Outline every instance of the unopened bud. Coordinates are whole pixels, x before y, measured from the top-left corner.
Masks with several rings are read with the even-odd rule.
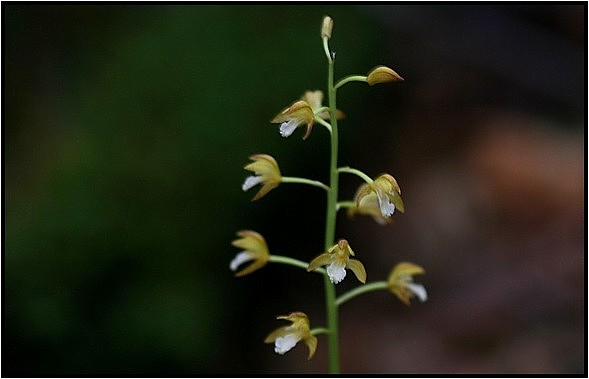
[[[368,73],[366,81],[371,86],[375,84],[381,83],[392,82],[403,81],[403,78],[393,70],[385,66],[377,66],[372,70]]]
[[[321,37],[323,38],[327,38],[327,39],[331,38],[332,31],[333,27],[333,19],[328,16],[324,16],[321,31]]]

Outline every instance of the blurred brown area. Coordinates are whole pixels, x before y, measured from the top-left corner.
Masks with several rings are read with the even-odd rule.
[[[398,260],[409,260],[425,265],[427,274],[419,280],[426,284],[431,299],[425,304],[415,304],[409,309],[386,305],[388,293],[359,301],[352,312],[358,317],[344,317],[342,340],[354,341],[345,351],[350,371],[367,372],[377,367],[380,372],[521,373],[561,373],[582,371],[585,320],[584,249],[584,192],[583,141],[580,135],[547,129],[532,115],[495,112],[472,123],[472,137],[467,140],[453,159],[432,164],[403,184],[408,214],[398,216],[390,236],[378,233],[379,244],[373,249],[383,252],[371,265],[385,267]],[[367,228],[362,235],[375,235]]]

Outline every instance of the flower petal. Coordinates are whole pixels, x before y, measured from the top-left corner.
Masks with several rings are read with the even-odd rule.
[[[274,343],[274,342],[278,337],[282,337],[286,335],[291,333],[291,331],[290,326],[284,326],[276,329],[272,332],[265,338],[264,343]]]
[[[307,338],[304,341],[307,346],[309,350],[308,360],[309,359],[310,360],[314,355],[316,350],[317,344],[318,341],[316,337],[311,335]]]
[[[405,285],[410,291],[418,297],[421,302],[425,302],[427,300],[428,296],[425,288],[423,285],[410,282],[406,282]]]
[[[255,258],[251,252],[247,251],[243,251],[239,253],[238,253],[234,259],[230,262],[230,268],[232,271],[236,271],[239,266],[244,263],[251,260],[255,259]]]
[[[255,201],[260,199],[260,198],[264,196],[273,189],[277,187],[279,183],[269,182],[268,182],[263,185],[252,199],[252,201]]]
[[[318,90],[314,91],[306,91],[303,95],[301,99],[302,100],[307,102],[314,112],[321,108],[323,99],[324,96],[322,91],[321,90]]]
[[[396,208],[397,209],[402,213],[405,213],[404,204],[401,197],[399,193],[393,193],[392,197],[392,201]]]
[[[281,136],[284,137],[289,137],[294,131],[298,125],[298,124],[300,120],[295,119],[291,119],[291,120],[284,122],[280,125],[279,131]]]
[[[242,186],[242,190],[245,191],[249,190],[250,189],[256,185],[262,182],[262,177],[260,176],[250,176],[246,178]]]
[[[248,158],[253,161],[244,166],[244,169],[255,172],[258,175],[263,177],[267,180],[279,181],[280,177],[280,172],[278,164],[276,160],[271,156],[267,154],[254,154]]]
[[[389,198],[384,194],[381,191],[377,191],[377,195],[380,209],[383,216],[384,217],[388,217],[392,216],[395,210],[395,205],[389,201]]]
[[[364,284],[366,283],[366,271],[363,265],[359,260],[353,259],[349,259],[348,263],[347,264],[347,268],[351,270],[354,273],[358,280]]]
[[[411,276],[421,274],[425,274],[425,270],[420,266],[416,264],[409,262],[399,262],[393,269],[390,276],[389,281],[391,283],[398,280],[403,277],[407,276]]]
[[[268,255],[268,249],[267,245],[263,236],[256,232],[252,230],[241,230],[236,233],[240,238],[236,240],[232,241],[232,245],[238,248],[256,253],[257,254]]]
[[[345,264],[341,264],[340,262],[335,261],[333,262],[327,266],[327,273],[332,283],[336,284],[340,282],[345,278],[346,274],[345,268]]]
[[[361,203],[364,198],[372,193],[374,193],[372,188],[369,184],[365,183],[358,188],[358,189],[355,195],[355,198],[356,206],[359,207],[361,206]]]
[[[311,261],[308,266],[307,271],[312,271],[321,266],[327,265],[333,261],[333,257],[331,254],[327,253],[323,253],[318,256]]]
[[[282,111],[269,122],[274,123],[282,123],[289,120],[294,119],[304,120],[303,122],[313,122],[314,117],[313,110],[309,104],[305,101],[299,100],[301,101],[297,101]]]
[[[288,334],[284,336],[277,337],[275,341],[275,352],[282,355],[292,349],[297,343],[300,339],[299,335],[293,334]]]
[[[266,265],[267,261],[266,259],[260,259],[258,258],[248,266],[234,275],[237,277],[239,277],[247,275],[261,268]]]

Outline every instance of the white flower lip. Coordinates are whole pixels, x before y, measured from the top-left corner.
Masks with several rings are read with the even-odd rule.
[[[387,196],[381,193],[381,191],[377,191],[377,196],[381,213],[385,218],[388,217],[392,216],[395,210],[395,205],[390,202]]]
[[[338,262],[333,262],[327,266],[327,273],[332,283],[336,284],[340,282],[345,278],[346,274],[345,266],[337,263]]]
[[[295,119],[292,119],[287,122],[283,122],[280,126],[279,130],[282,137],[288,137],[293,133],[297,126],[299,122],[299,121]]]
[[[245,180],[242,186],[242,190],[245,191],[249,190],[250,189],[256,185],[262,182],[262,177],[260,176],[248,176]]]
[[[238,253],[234,259],[230,262],[230,268],[232,271],[236,271],[239,266],[245,262],[249,261],[254,259],[250,251],[243,251],[239,253]]]
[[[277,337],[275,341],[275,352],[281,355],[283,355],[294,347],[300,339],[297,335],[293,334],[287,334],[286,336],[282,337]]]
[[[426,290],[424,286],[423,285],[410,282],[406,282],[405,284],[407,288],[417,296],[421,302],[425,302],[428,298]]]

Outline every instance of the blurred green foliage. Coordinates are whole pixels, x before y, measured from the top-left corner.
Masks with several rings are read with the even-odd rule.
[[[265,272],[257,279],[234,280],[227,266],[235,251],[230,245],[236,231],[245,227],[261,231],[279,249],[291,249],[294,230],[302,249],[321,245],[324,201],[316,189],[299,189],[306,200],[294,203],[292,193],[274,191],[254,206],[249,201],[254,192],[244,194],[239,188],[246,174],[242,168],[251,153],[274,154],[285,173],[323,179],[327,152],[322,128],[316,127],[310,139],[303,144],[298,133],[285,142],[268,120],[307,89],[323,89],[326,67],[318,31],[323,14],[329,14],[336,20],[332,45],[342,58],[337,70],[343,74],[367,72],[380,58],[377,47],[378,25],[362,11],[350,6],[69,6],[3,5],[5,77],[4,155],[5,161],[5,236],[3,376],[195,375],[199,373],[262,372],[265,365],[260,352],[274,354],[260,342],[267,331],[275,327],[271,317],[291,310],[282,307],[294,290],[279,279],[283,271]],[[355,113],[360,105],[352,105],[361,93],[347,95],[346,112]],[[267,279],[277,279],[277,285],[265,294],[259,293]],[[357,135],[350,131],[342,143],[350,145]]]

